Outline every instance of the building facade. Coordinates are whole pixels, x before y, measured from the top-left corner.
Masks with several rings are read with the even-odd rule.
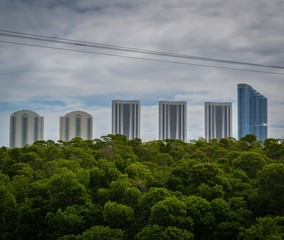
[[[222,138],[232,137],[232,103],[228,102],[206,102],[204,103],[205,111],[205,139],[208,140],[215,139],[219,140]]]
[[[159,138],[160,140],[165,139],[178,139],[184,141],[186,141],[187,135],[186,136],[187,130],[187,103],[183,101],[160,101],[159,104]]]
[[[80,137],[84,140],[92,140],[93,138],[93,117],[89,114],[85,112],[81,111],[74,111],[69,113],[64,116],[60,117],[60,140],[67,141],[69,141],[76,137]]]
[[[36,113],[32,111],[28,110],[21,110],[11,114],[10,119],[10,141],[9,145],[11,148],[18,147],[23,147],[28,144],[32,144],[36,141],[39,140],[43,140],[44,136],[44,118]]]
[[[238,84],[238,138],[240,139],[248,134],[252,134],[256,136],[258,140],[263,142],[267,137],[268,133],[267,120],[267,98],[250,86],[246,84]]]
[[[129,139],[140,138],[140,101],[136,100],[113,100],[112,103],[112,134],[120,134],[124,135]]]

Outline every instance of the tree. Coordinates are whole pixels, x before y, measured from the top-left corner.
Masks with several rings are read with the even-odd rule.
[[[229,138],[224,138],[220,139],[219,143],[221,147],[225,148],[227,151],[234,150],[235,150],[235,146],[237,142],[237,140],[236,139],[232,137],[227,137]]]
[[[219,185],[215,185],[214,187],[210,187],[206,184],[202,183],[197,189],[196,195],[201,197],[207,200],[212,200],[216,198],[220,198],[224,197],[225,193],[223,186]]]
[[[188,193],[188,190],[186,189],[192,182],[190,178],[190,171],[193,166],[197,164],[197,162],[198,161],[189,159],[188,161],[187,159],[179,162],[178,166],[173,166],[171,169],[171,173],[167,180],[166,184],[167,188],[168,188],[173,191],[180,191],[186,194]]]
[[[25,201],[25,198],[28,197],[29,194],[30,178],[25,176],[26,175],[17,175],[13,177],[13,181],[11,183],[12,187],[12,191],[13,191],[15,196],[18,203]]]
[[[8,152],[8,149],[4,147],[1,147],[0,150],[0,169],[4,170],[4,172],[8,172],[9,167],[11,164],[12,160]]]
[[[186,207],[186,216],[191,219],[193,220],[193,229],[194,239],[211,239],[211,235],[215,225],[215,218],[210,203],[206,200],[200,197],[193,196],[189,196],[189,197],[184,198],[183,202],[185,203]]]
[[[0,182],[0,238],[6,240],[15,238],[14,237],[14,231],[16,226],[15,221],[17,217],[18,211],[17,213],[18,208],[15,196],[8,190],[10,189],[9,185],[5,186],[4,184]]]
[[[253,218],[251,217],[253,216],[247,205],[248,205],[246,201],[245,201],[243,197],[231,197],[228,201],[229,204],[231,209],[232,210],[230,215],[231,219],[231,221],[235,222],[235,225],[238,227],[236,228],[245,227],[249,225],[250,225]]]
[[[46,217],[51,230],[49,234],[51,239],[56,239],[63,236],[68,234],[71,235],[76,235],[81,233],[85,230],[97,224],[102,224],[102,209],[95,205],[90,202],[84,205],[76,205],[68,206],[65,210],[59,209],[54,213],[49,212]]]
[[[194,238],[193,234],[189,231],[184,229],[180,229],[174,226],[163,227],[158,225],[151,225],[143,228],[142,231],[137,234],[135,238],[137,240],[154,240],[152,239],[159,240],[193,240]]]
[[[151,141],[144,143],[133,148],[134,151],[140,162],[154,162],[155,160],[155,156],[160,153],[160,146],[158,142],[159,141]]]
[[[103,217],[106,224],[113,228],[128,229],[130,228],[130,225],[134,219],[134,212],[131,207],[129,207],[125,205],[119,204],[115,202],[110,202],[109,200],[104,206],[103,213]]]
[[[86,141],[81,139],[74,139],[68,142],[39,141],[32,145],[21,148],[0,148],[0,239],[48,239],[71,240],[96,239],[134,239],[138,240],[155,239],[172,239],[219,240],[279,239],[283,239],[284,187],[283,139],[268,139],[263,146],[253,138],[239,141],[232,139],[214,140],[208,141],[201,139],[187,143],[169,139],[142,143],[140,139],[128,140],[123,135],[108,135],[100,139]]]
[[[256,218],[257,222],[249,228],[242,231],[244,232],[240,233],[240,238],[238,239],[247,240],[255,240],[259,239],[272,240],[280,240],[284,239],[284,218],[283,216],[279,216],[274,218],[270,217]]]
[[[193,223],[192,218],[187,216],[187,208],[186,204],[182,201],[175,197],[169,197],[165,199],[156,203],[151,209],[150,221],[149,222],[153,225],[157,225],[166,227],[171,226],[175,226],[182,229],[186,229],[191,230]]]
[[[144,210],[148,211],[150,214],[151,207],[153,206],[160,201],[164,200],[166,198],[171,196],[172,194],[170,191],[165,188],[151,188],[150,190],[143,195],[142,196],[139,202],[139,206]]]
[[[98,166],[96,167],[92,167],[90,170],[89,188],[93,191],[94,195],[95,195],[98,189],[101,188],[105,188],[109,187],[110,183],[113,181],[117,180],[119,175],[121,175],[121,173],[116,167],[114,163],[106,160],[99,160],[98,162]]]
[[[213,200],[212,199],[211,205],[212,211],[214,215],[215,219],[215,225],[214,232],[212,235],[215,237],[212,239],[220,239],[225,240],[229,239],[234,240],[232,239],[237,239],[239,231],[240,224],[234,218],[234,214],[229,204],[229,203],[222,199],[218,198],[217,198]]]
[[[247,134],[247,135],[241,138],[240,141],[242,141],[247,142],[250,147],[254,142],[258,141],[257,140],[257,137],[255,135],[251,134]]]
[[[138,189],[138,188],[132,186],[130,179],[125,176],[127,175],[121,175],[118,179],[118,180],[112,182],[109,189],[103,188],[99,189],[97,193],[97,198],[99,202],[104,203],[109,200],[112,201],[123,204],[133,207],[137,206],[138,201],[142,194],[141,193]]]
[[[49,180],[46,187],[49,199],[50,207],[55,210],[61,208],[62,210],[69,206],[74,205],[82,205],[89,201],[90,201],[90,197],[86,188],[86,186],[81,183],[75,173],[71,172],[72,171],[62,169],[60,173],[53,175]]]
[[[170,154],[174,160],[175,161],[181,160],[181,159],[185,158],[189,158],[190,155],[189,154],[186,150],[186,148],[187,144],[183,141],[174,139],[166,139],[162,141],[161,142],[161,152],[164,152]]]
[[[18,209],[18,216],[15,221],[16,221],[16,226],[13,230],[18,239],[37,239],[40,237],[45,237],[48,230],[48,228],[44,217],[45,217],[47,211],[46,206],[46,202],[41,196],[37,196],[32,198],[25,198],[25,201],[19,204]]]
[[[284,165],[282,162],[281,164],[273,163],[274,164],[269,164],[265,166],[259,174],[258,185],[259,183],[259,193],[262,204],[261,208],[263,213],[269,214],[280,215],[284,215],[284,204],[283,206],[284,198]]]
[[[217,185],[222,186],[223,189],[227,190],[232,189],[228,180],[225,176],[223,171],[218,167],[218,165],[211,163],[200,163],[195,165],[194,165],[188,170],[189,184],[187,187],[189,193],[193,193],[193,194],[197,192],[200,185],[205,184],[209,186],[211,189],[211,187],[215,187]]]
[[[242,170],[251,178],[255,178],[257,174],[257,172],[261,170],[267,162],[265,158],[262,154],[254,152],[243,152],[238,158],[233,161],[233,166]]]
[[[92,228],[87,230],[83,232],[80,239],[85,240],[123,240],[125,239],[125,235],[123,230],[119,229],[112,229],[107,226],[93,226]]]
[[[279,160],[282,158],[284,158],[284,144],[283,140],[282,143],[279,139],[275,139],[269,138],[265,140],[263,146],[264,144],[264,149],[265,153],[268,157],[272,159]]]
[[[128,174],[129,178],[133,179],[135,185],[143,192],[145,192],[152,181],[153,177],[151,172],[148,167],[141,163],[137,162],[135,163],[133,163],[126,168],[125,171]]]

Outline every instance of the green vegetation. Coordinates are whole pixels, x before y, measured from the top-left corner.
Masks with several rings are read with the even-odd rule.
[[[107,135],[93,141],[76,138],[69,142],[39,141],[28,147],[9,149],[5,147],[0,148],[0,239],[20,239],[101,240],[122,240],[126,239],[143,240],[161,239],[180,240],[242,239],[246,240],[261,239],[284,239],[284,140],[268,139],[261,145],[253,136],[247,136],[238,141],[233,138],[208,141],[201,139],[187,143],[175,140],[152,141],[143,143],[140,139],[128,140],[123,135]]]

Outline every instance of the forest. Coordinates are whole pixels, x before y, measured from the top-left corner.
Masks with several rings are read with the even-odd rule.
[[[238,140],[232,138],[207,141],[203,138],[186,142],[168,139],[143,142],[139,139],[127,140],[124,135],[110,135],[92,140],[83,140],[75,137],[71,142],[57,141],[39,141],[21,148],[0,148],[0,239],[31,240],[35,239],[60,240],[160,240],[197,240],[238,239],[251,240],[255,239],[276,240],[284,240],[284,140],[268,138],[264,143],[259,143],[254,135],[248,135]]]

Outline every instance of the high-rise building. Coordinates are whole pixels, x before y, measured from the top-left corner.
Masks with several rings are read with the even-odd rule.
[[[76,137],[80,137],[84,140],[92,140],[93,138],[93,117],[89,114],[85,112],[81,111],[74,111],[69,113],[64,116],[60,117],[60,140],[67,141],[69,141]]]
[[[28,144],[32,144],[36,141],[39,140],[43,140],[44,130],[44,118],[40,116],[36,113],[32,111],[28,110],[21,110],[11,114],[10,119],[10,146],[11,148],[18,147],[23,147]]]
[[[228,102],[206,102],[204,103],[205,109],[205,139],[207,140],[214,139],[218,139],[230,137],[232,136],[232,103]]]
[[[182,101],[159,101],[159,138],[160,140],[165,139],[178,139],[184,141],[186,141],[187,135],[186,137],[187,127],[187,106],[186,102]]]
[[[113,100],[112,103],[112,134],[120,134],[124,135],[129,139],[140,138],[140,101],[136,100]]]
[[[238,84],[238,137],[239,139],[243,137],[248,134],[252,134],[256,136],[258,141],[264,141],[267,137],[268,128],[267,125],[267,98],[250,86],[246,84]]]

